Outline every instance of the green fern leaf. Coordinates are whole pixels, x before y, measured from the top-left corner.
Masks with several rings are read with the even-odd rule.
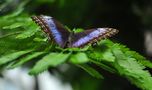
[[[42,72],[50,67],[54,67],[59,65],[65,62],[69,56],[70,54],[56,53],[51,53],[49,54],[44,57],[39,61],[38,61],[34,67],[30,70],[29,74],[34,75],[32,74],[37,74],[41,72]]]
[[[128,57],[134,57],[137,61],[141,63],[145,66],[151,68],[152,68],[152,62],[148,60],[144,57],[142,56],[138,53],[134,51],[127,51],[125,52]]]
[[[74,33],[78,33],[84,31],[84,29],[80,28],[75,29],[75,28],[71,31],[74,31]]]
[[[124,45],[118,44],[119,43],[114,43],[111,41],[107,39],[108,40],[103,40],[99,43],[102,45],[109,46],[107,47],[111,48],[111,46],[115,44],[115,46],[116,44],[118,49],[119,47],[122,51],[123,53],[124,51],[125,55],[127,55],[129,57],[135,58],[136,60],[142,64],[147,67],[152,68],[152,62],[151,62],[144,57],[138,53],[134,51],[132,51]]]
[[[91,76],[102,79],[104,78],[100,73],[93,68],[85,64],[81,64],[83,65],[76,65],[81,68],[90,74]]]
[[[71,55],[70,62],[76,64],[80,64],[85,63],[89,61],[89,59],[85,53],[80,52],[80,53],[75,54]]]
[[[113,68],[101,62],[95,61],[96,60],[92,60],[90,61],[103,69],[112,73],[116,73],[116,70]],[[110,62],[109,61],[109,63],[110,63]]]
[[[19,23],[15,23],[13,24],[8,26],[4,26],[3,29],[12,29],[17,28],[25,25],[22,23],[17,22]]]
[[[26,56],[27,57],[22,58],[14,64],[9,67],[10,68],[12,69],[13,68],[20,66],[25,63],[33,59],[34,58],[35,58],[45,53],[43,52],[35,52],[31,54]]]
[[[143,89],[144,90],[151,90],[152,88],[152,78],[149,72],[145,70],[144,69],[143,71],[144,67],[142,64],[138,63],[136,59],[134,58],[126,57],[126,55],[119,49],[121,48],[116,48],[120,46],[117,46],[115,47],[113,47],[113,52],[116,57],[117,60],[116,61],[114,64],[115,68],[119,71],[120,75],[121,75],[127,78],[128,79],[134,84],[138,87]]]
[[[27,50],[25,51],[20,51],[9,54],[5,55],[0,58],[0,65],[6,64],[7,63],[18,58],[23,55],[28,53],[32,51],[33,50]]]
[[[36,25],[35,27],[35,24],[30,23],[33,24],[28,27],[30,28],[28,28],[20,34],[15,37],[19,39],[24,39],[32,36],[36,34],[37,31],[38,33],[39,29]]]
[[[17,8],[10,14],[3,17],[4,18],[6,19],[15,17],[22,13],[26,4],[30,1],[28,0],[24,0],[26,1],[21,2]]]
[[[129,57],[135,58],[137,61],[147,67],[152,68],[152,62],[148,60],[144,57],[138,53],[134,51],[131,51],[130,49],[123,45],[118,44],[114,44],[118,46],[117,47],[121,48],[121,49],[125,54],[126,55]]]
[[[101,61],[114,62],[115,60],[115,58],[112,53],[110,49],[111,48],[106,48],[99,47],[95,48],[88,53],[88,56],[91,58],[95,60]]]

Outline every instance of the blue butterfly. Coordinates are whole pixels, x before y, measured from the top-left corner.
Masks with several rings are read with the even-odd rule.
[[[53,38],[54,42],[59,45],[59,46],[63,48],[70,47],[83,47],[88,44],[92,44],[100,40],[105,38],[110,37],[118,33],[118,30],[117,29],[109,28],[99,28],[89,29],[82,32],[76,33],[71,32],[60,23],[60,22],[49,16],[39,15],[41,16],[33,16],[31,17],[33,21],[35,21],[41,28],[44,32],[48,34],[50,38]]]

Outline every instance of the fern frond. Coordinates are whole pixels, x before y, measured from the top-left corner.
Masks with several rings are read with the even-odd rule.
[[[81,65],[76,65],[81,68],[90,74],[91,76],[102,79],[104,78],[98,71],[91,67],[85,64]]]
[[[31,50],[27,50],[25,51],[20,51],[9,54],[5,55],[0,58],[0,65],[6,64],[7,63],[18,58],[23,55],[28,53],[32,51]]]
[[[29,73],[30,74],[32,75],[37,74],[44,71],[50,67],[54,67],[59,65],[65,62],[68,58],[70,54],[69,52],[69,54],[57,53],[51,53],[49,54],[44,57],[39,61],[38,61],[34,67],[33,67]]]
[[[134,84],[140,88],[142,88],[144,90],[151,90],[152,88],[152,78],[149,72],[143,69],[145,68],[142,64],[138,63],[136,59],[134,58],[126,57],[125,55],[120,49],[116,48],[112,50],[114,51],[113,52],[116,57],[117,60],[116,61],[114,64],[115,68],[117,69],[120,74],[120,75],[125,77],[129,80]]]
[[[18,23],[20,22],[16,23],[15,23],[11,25],[2,27],[4,29],[12,29],[24,26],[26,24],[22,23]]]
[[[30,27],[24,31],[16,36],[16,38],[21,39],[29,38],[30,37],[36,34],[39,30],[39,28],[35,27],[36,26],[32,24],[32,26],[28,26]]]
[[[27,56],[20,59],[16,61],[17,62],[13,64],[8,68],[12,69],[22,65],[27,62],[45,53],[43,52],[34,52],[34,53],[27,55]]]
[[[89,61],[89,59],[85,53],[79,52],[76,54],[71,55],[70,60],[71,63],[76,64],[80,64],[85,63]]]
[[[91,58],[98,61],[114,62],[115,61],[115,57],[113,55],[110,48],[108,48],[102,44],[101,46],[94,47],[91,51],[88,51],[88,55]],[[103,46],[102,45],[103,45]]]
[[[103,69],[112,73],[117,73],[115,69],[116,68],[111,67],[104,63],[93,60],[91,60],[91,63],[93,63]],[[109,63],[110,63],[110,62],[109,61]]]

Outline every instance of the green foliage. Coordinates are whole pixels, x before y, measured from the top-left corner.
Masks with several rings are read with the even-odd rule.
[[[89,59],[86,54],[81,52],[82,53],[79,53],[71,55],[71,60],[70,58],[71,63],[80,64],[85,63],[89,61]]]
[[[116,73],[116,70],[109,66],[103,63],[97,62],[99,61],[91,60],[91,62],[103,69],[112,73]]]
[[[98,78],[102,78],[103,80],[103,76],[97,71],[93,68],[87,65],[83,64],[84,65],[78,65],[78,67],[82,68],[84,70],[94,77]]]
[[[45,53],[43,52],[35,52],[31,54],[26,56],[26,57],[21,58],[20,60],[15,63],[10,67],[8,68],[14,68],[20,66],[29,61],[32,60],[32,59],[37,57]]]
[[[3,27],[3,29],[12,29],[20,27],[24,25],[23,23],[14,23],[16,24],[11,24],[13,25]]]
[[[7,63],[18,58],[23,55],[27,53],[31,52],[31,50],[26,50],[28,51],[22,51],[16,52],[2,56],[0,59],[0,65],[6,64]]]
[[[142,64],[137,62],[137,60],[133,57],[127,57],[119,48],[115,48],[114,50],[113,48],[113,52],[116,57],[117,61],[115,62],[115,66],[119,73],[123,76],[124,76],[133,83],[137,85],[139,87],[145,90],[151,90],[152,88],[151,84],[152,78],[150,74],[147,70],[142,70],[145,68]],[[147,84],[144,84],[145,83]]]
[[[103,46],[102,47],[95,47],[95,48],[93,48],[93,50],[92,50],[88,53],[90,58],[95,59],[95,60],[99,60],[99,61],[105,60],[105,61],[114,62],[115,61],[115,58],[111,52],[111,48],[107,48]],[[95,51],[94,51],[95,50]]]
[[[39,60],[33,68],[32,70],[31,68],[30,74],[37,74],[49,68],[50,67],[55,67],[65,62],[66,62],[66,61],[68,58],[70,54],[56,53],[51,53],[49,54],[44,57],[43,57],[40,61]]]
[[[79,80],[77,82],[79,83],[74,83],[73,88],[73,90],[100,90],[99,87],[102,87],[103,84],[101,79],[96,79],[92,77],[90,77],[87,75],[80,75],[82,76],[78,78],[80,79],[76,79]],[[90,84],[91,82],[91,86]]]
[[[24,65],[33,61],[35,62],[35,65],[30,68],[30,72],[28,72],[32,75],[36,75],[52,67],[57,67],[65,63],[77,66],[89,73],[91,75],[97,78],[102,78],[105,76],[102,76],[100,72],[93,67],[91,64],[96,65],[105,70],[111,73],[119,75],[128,79],[131,83],[144,90],[151,90],[152,88],[152,79],[151,75],[148,70],[145,70],[146,67],[152,68],[152,63],[142,56],[136,52],[131,50],[123,45],[116,43],[114,43],[108,39],[100,41],[97,45],[92,47],[93,46],[89,45],[82,49],[78,48],[69,48],[63,49],[59,47],[53,43],[46,41],[46,37],[42,33],[36,24],[32,22],[29,15],[23,12],[23,7],[25,2],[19,6],[21,7],[19,8],[11,14],[5,15],[7,16],[0,17],[0,34],[1,32],[0,41],[0,66],[9,66],[9,68],[16,68],[16,67]],[[75,32],[79,32],[83,31],[83,29],[75,29]]]

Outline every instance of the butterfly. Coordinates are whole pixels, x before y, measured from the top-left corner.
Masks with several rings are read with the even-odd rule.
[[[53,39],[54,42],[62,48],[75,47],[83,47],[89,44],[91,44],[96,43],[96,42],[101,40],[102,39],[110,37],[118,33],[118,30],[117,29],[109,28],[96,28],[85,30],[81,32],[77,33],[71,32],[62,24],[58,21],[54,19],[54,18],[50,16],[41,15],[39,16],[33,16],[31,17],[34,22],[38,24],[45,33],[52,39]]]

